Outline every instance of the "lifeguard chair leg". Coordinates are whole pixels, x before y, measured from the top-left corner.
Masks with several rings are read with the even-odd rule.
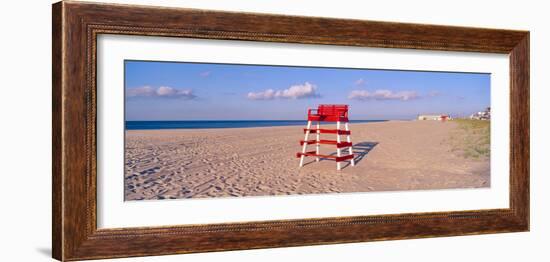
[[[319,155],[320,153],[320,121],[317,121],[316,128],[317,129],[316,134],[316,154]],[[320,160],[320,158],[318,157],[316,157],[316,162],[319,162]]]
[[[341,142],[340,135],[338,132],[338,131],[336,132],[337,138],[337,143],[339,144]],[[341,157],[341,150],[338,146],[337,149],[337,157]],[[337,170],[341,170],[341,162],[337,161]],[[337,121],[337,131],[338,130],[340,130],[340,121]]]
[[[300,158],[300,162],[299,167],[302,167],[304,162],[305,155],[302,155],[306,153],[307,145],[307,143],[310,131],[311,125],[311,121],[308,121],[306,129],[304,141],[302,149],[302,153],[303,153]]]
[[[345,125],[345,129],[346,131],[350,131],[349,125],[346,121]],[[352,155],[353,155],[353,148],[351,145],[349,148],[349,154]],[[351,143],[351,138],[350,134],[347,134],[347,142]],[[351,166],[355,166],[355,162],[353,157],[351,160]]]

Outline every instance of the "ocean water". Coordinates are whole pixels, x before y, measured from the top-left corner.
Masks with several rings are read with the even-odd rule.
[[[288,126],[304,126],[308,123],[304,120],[211,120],[206,120],[204,121],[126,121],[125,126],[126,130],[144,130],[167,129],[194,129],[217,128],[236,128],[259,127]],[[350,120],[350,124],[357,123],[382,122],[388,120]]]

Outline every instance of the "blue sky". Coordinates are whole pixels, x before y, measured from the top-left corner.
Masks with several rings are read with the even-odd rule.
[[[307,107],[315,107],[319,104],[350,104],[350,118],[356,120],[379,119],[413,119],[417,114],[443,113],[459,116],[465,116],[490,106],[490,74],[382,70],[246,65],[194,63],[137,61],[125,61],[125,108],[126,120],[304,120]]]

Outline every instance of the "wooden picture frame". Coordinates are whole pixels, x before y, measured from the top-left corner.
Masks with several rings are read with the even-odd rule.
[[[215,251],[401,239],[525,231],[529,229],[529,31],[520,31],[321,18],[210,11],[189,9],[105,4],[64,1],[53,5],[53,44],[52,48],[53,76],[52,85],[53,119],[53,189],[53,257],[62,261]],[[96,211],[96,42],[98,34],[109,34],[180,37],[353,46],[495,53],[508,54],[510,59],[510,207],[505,209],[364,216],[237,223],[113,229],[98,229]]]

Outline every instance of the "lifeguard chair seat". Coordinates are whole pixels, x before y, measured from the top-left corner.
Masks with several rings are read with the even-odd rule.
[[[319,105],[317,109],[308,109],[308,121],[313,121],[334,122],[348,122],[348,105]]]

